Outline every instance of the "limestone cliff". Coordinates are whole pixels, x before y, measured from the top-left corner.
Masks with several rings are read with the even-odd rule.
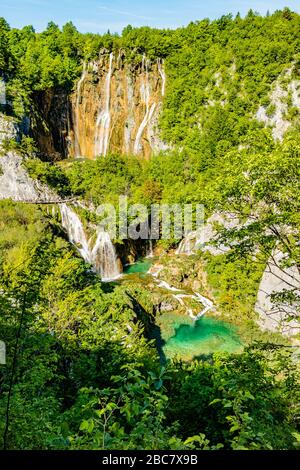
[[[113,152],[141,155],[147,157],[166,147],[159,137],[158,120],[166,85],[166,78],[163,62],[159,59],[151,63],[145,56],[141,57],[141,61],[137,63],[132,63],[126,60],[125,54],[120,51],[118,55],[106,52],[101,53],[98,60],[84,64],[82,74],[71,94],[58,90],[49,90],[45,93],[36,95],[36,112],[32,124],[33,133],[42,151],[48,154],[60,153],[63,157],[76,157],[81,156],[91,158]]]
[[[300,333],[300,328],[298,306],[295,302],[282,301],[277,303],[272,299],[272,295],[277,294],[283,291],[288,291],[293,292],[296,296],[300,296],[300,277],[298,269],[295,265],[284,268],[281,265],[284,255],[278,250],[274,250],[268,262],[260,284],[255,308],[259,316],[259,323],[262,328],[275,332],[279,331],[284,335],[289,336],[293,336]]]
[[[29,202],[36,203],[40,201],[44,202],[48,201],[51,202],[60,200],[59,196],[52,191],[47,186],[40,184],[37,180],[33,180],[28,174],[23,165],[23,161],[22,157],[13,152],[9,152],[5,155],[0,155],[0,200],[5,199],[10,199],[17,202]]]

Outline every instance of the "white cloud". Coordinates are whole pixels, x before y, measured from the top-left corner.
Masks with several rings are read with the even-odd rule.
[[[155,20],[155,18],[147,16],[139,15],[132,13],[132,12],[115,9],[105,6],[98,6],[98,9],[100,9],[108,12],[116,14],[130,17],[135,18],[147,20]]]

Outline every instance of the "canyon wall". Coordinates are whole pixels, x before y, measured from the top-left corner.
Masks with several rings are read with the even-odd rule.
[[[72,93],[68,94],[62,90],[49,90],[45,93],[37,94],[35,98],[36,110],[32,123],[32,130],[42,152],[49,155],[59,154],[64,157],[81,157],[94,158],[100,155],[104,156],[109,152],[142,155],[147,158],[152,154],[167,148],[159,136],[158,121],[166,85],[166,78],[163,62],[159,59],[152,62],[144,55],[138,63],[129,62],[121,51],[117,54],[105,52],[100,53],[99,60],[83,64],[82,74]]]

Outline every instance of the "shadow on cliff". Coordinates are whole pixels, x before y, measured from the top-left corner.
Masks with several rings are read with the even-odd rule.
[[[145,335],[147,339],[156,341],[155,342],[160,361],[163,364],[165,364],[167,360],[165,355],[163,349],[165,342],[162,337],[160,328],[155,324],[155,318],[154,314],[150,315],[139,303],[128,290],[126,293],[132,304],[132,307],[137,316],[137,319],[143,323],[145,330]]]

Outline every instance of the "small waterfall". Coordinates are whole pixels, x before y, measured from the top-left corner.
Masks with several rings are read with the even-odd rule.
[[[150,108],[150,94],[149,71],[149,60],[147,60],[144,53],[142,61],[142,70],[144,77],[142,85],[140,91],[141,97],[146,106],[146,112],[142,122],[139,127],[135,140],[134,145],[134,154],[138,154],[140,150],[140,141],[143,133],[147,125],[151,119],[155,109],[156,105],[157,104],[153,103]]]
[[[64,203],[60,205],[61,219],[62,225],[68,233],[69,240],[78,250],[83,259],[88,263],[92,263],[88,240],[87,239],[81,222],[77,214],[68,207],[67,204]]]
[[[118,278],[120,274],[117,263],[117,257],[116,253],[115,248],[107,232],[101,231],[98,235],[94,246],[92,250],[92,256],[93,264],[96,270],[100,275],[102,280],[106,281]]]
[[[86,64],[84,61],[83,67],[83,71],[80,79],[77,84],[76,103],[74,117],[74,138],[75,156],[81,156],[81,150],[79,141],[80,131],[79,127],[80,119],[80,111],[81,95],[81,91],[82,85],[87,75],[87,71]]]
[[[112,74],[113,56],[111,52],[109,62],[109,69],[106,77],[105,86],[105,100],[104,109],[99,112],[96,123],[95,139],[94,148],[94,156],[102,155],[106,155],[108,150],[109,136],[111,116],[110,113],[110,100],[111,80]]]
[[[96,273],[100,274],[102,280],[107,281],[115,279],[121,275],[118,267],[116,251],[108,233],[104,231],[99,232],[95,243],[93,247],[91,241],[87,239],[82,223],[77,214],[64,203],[59,205],[62,219],[62,225],[65,229],[68,235],[70,242],[75,246],[82,257],[86,262],[92,265]]]
[[[151,238],[149,238],[149,246],[148,251],[146,257],[148,258],[152,258],[154,257],[153,246],[153,242]]]
[[[179,255],[182,254],[191,255],[193,252],[194,245],[192,242],[192,240],[194,236],[194,232],[190,232],[186,237],[182,239],[175,253]]]
[[[184,293],[183,289],[179,289],[172,286],[165,281],[157,278],[158,274],[153,274],[159,288],[161,288],[177,293],[172,296],[184,307],[185,307],[188,314],[195,323],[198,320],[210,310],[214,310],[214,305],[212,301],[198,293],[199,292],[194,292],[194,294]],[[204,308],[195,316],[193,313],[192,309],[187,307],[183,299],[186,298],[191,299],[201,304]]]
[[[165,94],[165,88],[166,80],[166,76],[163,65],[163,61],[159,58],[158,57],[157,62],[158,70],[161,76],[162,80],[162,90],[161,92],[163,97]]]

